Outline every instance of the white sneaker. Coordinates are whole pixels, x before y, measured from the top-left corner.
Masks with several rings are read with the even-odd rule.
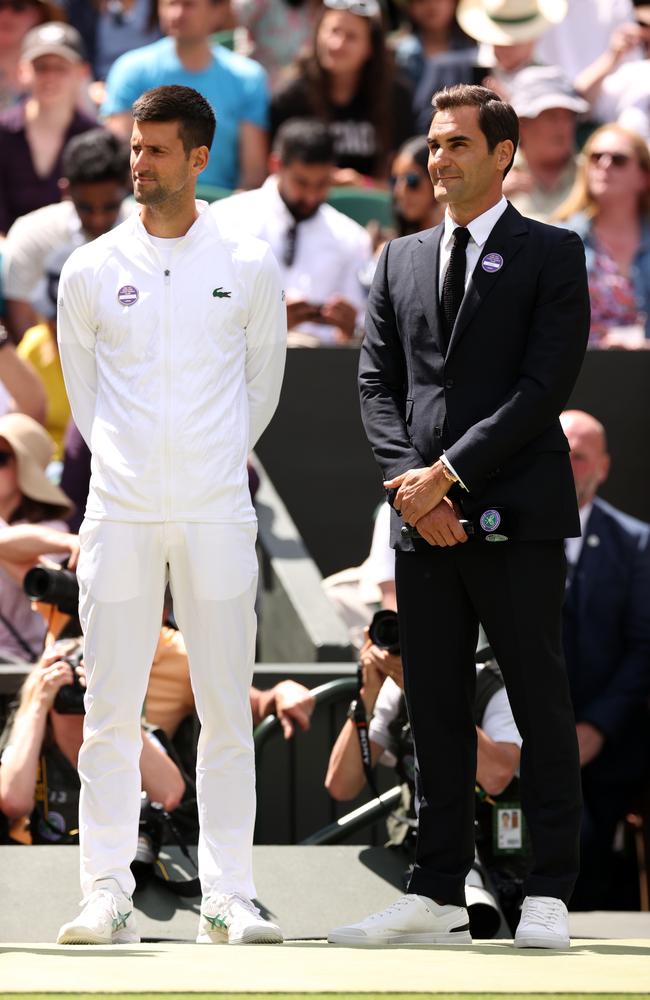
[[[356,947],[367,947],[400,944],[438,944],[451,945],[472,943],[467,910],[463,907],[452,905],[440,905],[425,896],[407,893],[386,909],[371,915],[356,924],[337,928],[328,934],[328,942]]]
[[[95,889],[81,902],[82,909],[77,919],[62,926],[57,937],[57,944],[124,944],[139,943],[140,937],[137,930],[131,897],[123,893],[115,881],[106,879],[104,886]]]
[[[519,948],[543,948],[567,950],[570,946],[567,908],[563,901],[555,897],[527,896],[524,900],[520,920],[515,934],[514,945]]]
[[[238,894],[215,894],[207,897],[202,901],[197,943],[220,944],[283,943],[283,936],[279,926],[262,917],[259,910],[249,898]]]

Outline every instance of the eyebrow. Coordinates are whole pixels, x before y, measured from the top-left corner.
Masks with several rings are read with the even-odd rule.
[[[148,144],[140,142],[136,140],[132,140],[131,145],[131,149],[138,145],[142,148],[154,151],[160,151],[164,152],[169,151],[168,147],[163,146],[154,144]]]
[[[442,137],[448,144],[457,141],[461,141],[472,142],[471,137],[461,134],[455,134],[448,137]],[[431,137],[427,137],[427,142],[430,148],[435,145],[435,146],[439,146],[440,144],[436,139]]]

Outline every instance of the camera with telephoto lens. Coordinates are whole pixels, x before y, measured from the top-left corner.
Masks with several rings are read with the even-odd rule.
[[[151,801],[146,792],[142,792],[137,848],[135,857],[131,865],[131,870],[135,879],[137,888],[141,888],[152,876],[154,867],[160,851],[164,836],[164,810],[162,805]]]
[[[369,637],[373,644],[379,648],[384,649],[394,655],[400,655],[399,622],[397,612],[386,609],[379,609],[374,615],[369,627]]]
[[[78,611],[79,595],[78,581],[75,573],[65,568],[53,568],[39,565],[30,569],[25,576],[23,584],[23,590],[31,600],[54,605],[64,614],[76,616]]]
[[[69,655],[61,655],[60,660],[69,664],[72,668],[73,678],[72,682],[64,685],[58,691],[53,704],[53,709],[60,714],[69,715],[81,715],[85,713],[84,703],[85,687],[82,686],[76,669],[83,660],[83,649],[80,649]]]

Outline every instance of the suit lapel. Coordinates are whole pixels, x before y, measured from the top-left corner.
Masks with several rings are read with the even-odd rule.
[[[499,280],[523,246],[528,227],[523,217],[510,204],[494,226],[485,244],[482,248],[478,260],[468,284],[452,333],[447,354],[451,355],[471,320],[490,293],[498,284]],[[481,263],[490,255],[495,255],[491,258],[493,270],[484,268]]]
[[[441,354],[444,354],[444,337],[440,326],[441,322],[439,307],[438,282],[440,247],[444,226],[440,224],[424,236],[419,237],[419,241],[413,246],[412,257],[415,282],[428,326]]]

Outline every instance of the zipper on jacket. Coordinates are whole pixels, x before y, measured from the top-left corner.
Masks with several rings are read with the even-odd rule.
[[[165,343],[165,394],[164,417],[164,452],[165,474],[164,519],[169,521],[171,514],[171,470],[170,437],[171,382],[171,285],[171,271],[167,267],[164,271]]]

